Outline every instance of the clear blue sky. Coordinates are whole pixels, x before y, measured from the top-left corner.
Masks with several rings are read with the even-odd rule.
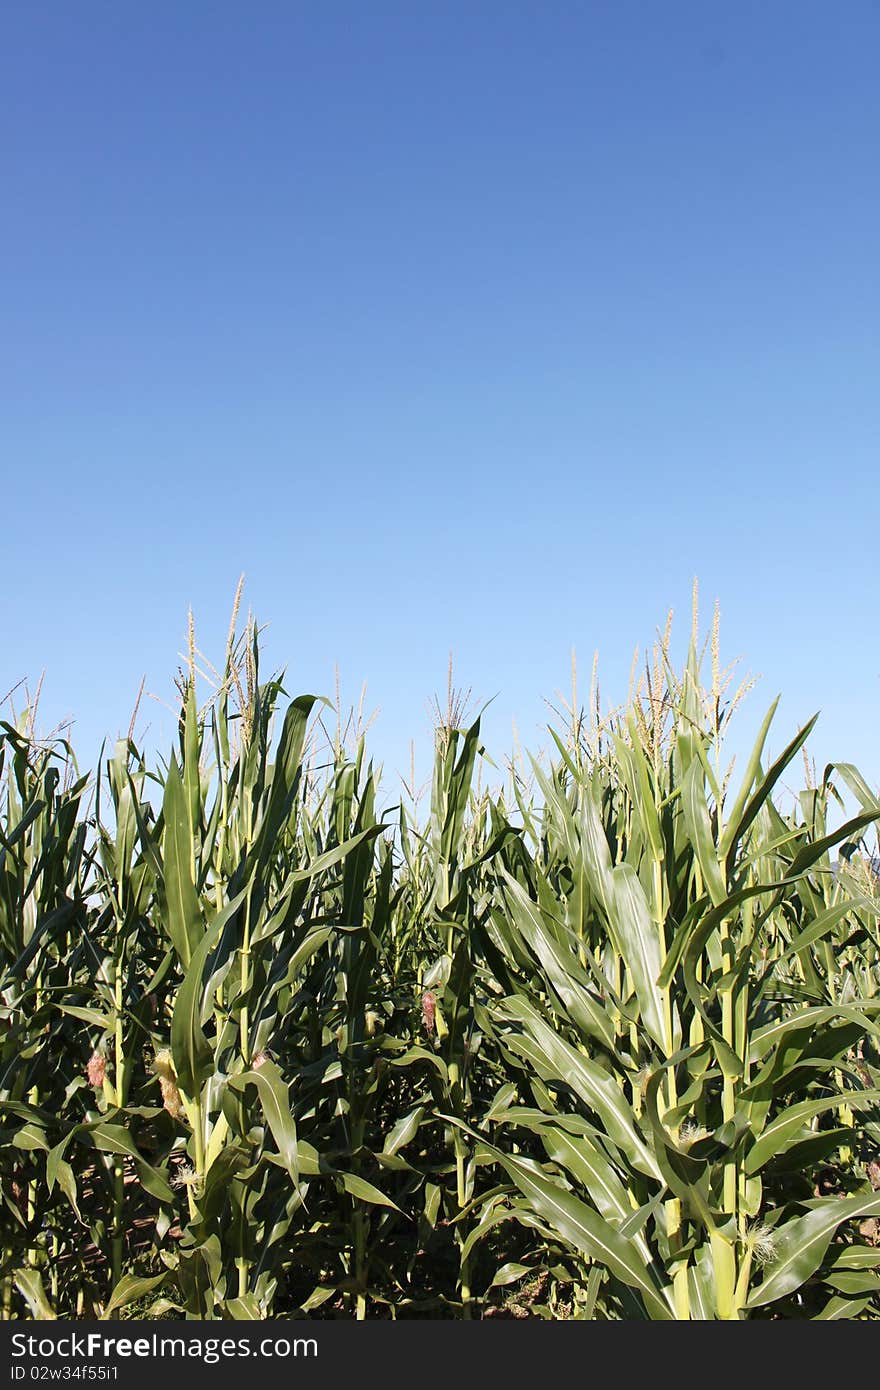
[[[699,576],[705,616],[721,600],[723,653],[764,676],[749,703],[753,723],[781,690],[775,747],[821,707],[815,757],[853,761],[879,782],[876,479],[880,433],[880,186],[878,180],[880,9],[876,3],[494,0],[111,4],[16,3],[0,15],[0,140],[2,144],[0,439],[4,507],[1,690],[46,668],[40,725],[71,715],[82,760],[93,760],[102,736],[125,730],[139,681],[168,698],[191,603],[201,644],[218,659],[238,574],[266,632],[266,669],[286,663],[290,689],[332,692],[335,661],[350,699],[367,680],[376,754],[402,769],[411,735],[428,747],[428,699],[444,687],[450,646],[459,680],[493,703],[485,721],[491,751],[504,755],[515,716],[524,744],[539,744],[544,697],[566,683],[573,644],[586,682],[595,647],[609,695],[624,696],[633,647],[648,642],[672,605],[681,642],[688,635],[691,577]],[[141,707],[147,741],[171,739],[171,719],[154,703]]]

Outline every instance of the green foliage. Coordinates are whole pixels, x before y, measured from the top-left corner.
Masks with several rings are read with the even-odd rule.
[[[90,782],[63,741],[41,745],[24,720],[0,725],[0,1105],[4,1314],[8,1316],[251,1318],[297,1314],[485,1316],[500,1309],[604,1319],[876,1318],[880,1313],[880,1100],[878,894],[864,835],[880,820],[880,805],[851,763],[831,766],[784,811],[772,795],[807,740],[812,720],[764,770],[771,709],[735,791],[720,771],[731,708],[714,657],[707,687],[694,641],[682,674],[672,671],[666,638],[627,710],[588,728],[573,698],[570,727],[554,732],[554,758],[532,763],[533,793],[514,769],[509,788],[485,791],[479,719],[466,729],[440,722],[426,823],[412,804],[379,814],[377,778],[360,735],[349,748],[340,733],[318,763],[322,700],[288,697],[279,678],[260,683],[258,645],[252,628],[228,653],[215,696],[199,710],[194,665],[181,684],[179,743],[163,768],[149,769],[131,738],[119,741]],[[861,809],[833,831],[828,821],[845,788]]]

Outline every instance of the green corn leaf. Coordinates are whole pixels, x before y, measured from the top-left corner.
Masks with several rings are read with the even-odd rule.
[[[507,1044],[536,1064],[540,1072],[551,1079],[570,1085],[601,1122],[606,1133],[636,1168],[656,1178],[661,1176],[653,1155],[639,1135],[632,1112],[620,1088],[608,1072],[569,1044],[554,1031],[532,1006],[522,999],[511,998],[504,1001],[503,1012],[510,1020],[521,1024],[535,1048],[523,1048],[521,1038],[514,1032],[505,1034]]]
[[[876,809],[880,813],[877,803],[877,798],[855,766],[850,763],[832,763],[826,772],[834,769],[840,774],[855,797],[866,810]]]
[[[528,1275],[534,1277],[535,1271],[534,1267],[514,1262],[508,1262],[498,1269],[491,1281],[490,1287],[505,1287],[517,1282]]]
[[[613,914],[614,885],[612,875],[613,868],[608,841],[591,786],[587,785],[582,790],[580,809],[580,837],[584,865],[590,879],[594,894],[603,907],[609,920]]]
[[[303,751],[309,718],[318,698],[311,695],[302,695],[293,700],[287,710],[281,732],[265,816],[260,828],[255,848],[256,859],[262,870],[273,852],[282,828],[290,816],[298,790]]]
[[[703,769],[696,758],[689,766],[684,782],[682,804],[691,839],[704,880],[714,907],[719,907],[728,897],[725,878],[719,863],[720,850],[716,848],[712,833],[709,810],[705,796]]]
[[[200,769],[201,743],[198,722],[195,686],[191,681],[187,683],[184,716],[184,742],[183,775],[182,779],[188,824],[191,841],[195,841],[200,828],[201,818],[201,773]]]
[[[631,1222],[634,1214],[628,1191],[601,1148],[586,1136],[578,1140],[557,1125],[533,1122],[528,1125],[540,1138],[548,1157],[569,1173],[578,1181],[589,1199],[601,1216],[630,1241],[645,1263],[649,1265],[652,1257],[646,1241],[639,1231],[624,1230],[626,1223]]]
[[[410,1143],[417,1133],[427,1110],[426,1105],[418,1105],[398,1120],[386,1136],[383,1146],[383,1153],[392,1156],[398,1153],[400,1149]]]
[[[548,1223],[560,1236],[583,1256],[601,1263],[616,1277],[639,1293],[649,1318],[653,1320],[671,1320],[674,1316],[669,1286],[658,1286],[652,1279],[636,1246],[622,1237],[610,1224],[560,1184],[549,1179],[537,1164],[502,1152],[487,1145],[494,1158],[507,1173],[540,1218]]]
[[[231,1089],[243,1091],[251,1084],[256,1086],[264,1115],[285,1166],[295,1187],[299,1184],[299,1175],[296,1128],[289,1104],[288,1088],[275,1064],[270,1060],[265,1060],[259,1068],[230,1078],[229,1085]]]
[[[82,1218],[78,1203],[78,1196],[75,1177],[72,1167],[63,1156],[72,1136],[69,1132],[48,1154],[46,1162],[46,1179],[47,1189],[50,1195],[56,1182],[64,1193],[78,1219],[82,1222]]]
[[[833,1234],[842,1223],[855,1217],[880,1216],[880,1196],[872,1198],[858,1197],[847,1199],[832,1198],[819,1202],[804,1214],[774,1229],[775,1255],[772,1263],[767,1265],[763,1280],[752,1292],[748,1300],[748,1307],[765,1306],[797,1290],[814,1274],[821,1264]]]
[[[142,1277],[131,1274],[124,1274],[114,1287],[104,1311],[105,1318],[121,1307],[125,1307],[157,1289],[167,1281],[168,1275],[167,1271],[154,1276]]]
[[[587,979],[576,957],[545,926],[539,906],[530,899],[520,884],[502,867],[501,871],[505,882],[504,896],[510,919],[515,925],[523,940],[538,960],[549,984],[568,1011],[570,1019],[585,1035],[594,1037],[611,1052],[615,1049],[614,1028],[606,1009],[591,995]]]
[[[174,1203],[174,1195],[166,1179],[160,1171],[149,1163],[141,1154],[127,1129],[121,1125],[103,1122],[96,1125],[78,1127],[73,1133],[102,1152],[127,1156],[133,1159],[141,1185],[147,1191],[161,1202]]]
[[[828,850],[857,836],[862,830],[880,819],[880,804],[876,804],[873,808],[851,819],[834,831],[820,839],[809,842],[798,851],[788,871],[790,877],[802,874],[826,854]]]
[[[867,1297],[855,1299],[837,1296],[833,1296],[814,1320],[825,1320],[858,1319],[871,1302],[871,1298]]]
[[[804,950],[808,949],[822,940],[853,910],[853,903],[845,902],[836,905],[821,914],[793,938],[789,946],[777,956],[774,962],[775,969],[784,961]]]
[[[201,1021],[204,1004],[204,980],[208,958],[218,941],[226,918],[232,909],[231,905],[225,912],[220,914],[203,935],[191,958],[174,1004],[171,1028],[171,1050],[181,1090],[191,1099],[197,1098],[203,1083],[213,1070],[213,1050],[203,1030]]]
[[[752,795],[738,820],[731,819],[722,838],[722,843],[729,857],[734,851],[737,842],[741,841],[768,800],[773,789],[786,768],[809,737],[818,719],[818,712],[807,723],[777,758]]]
[[[384,1206],[400,1212],[400,1208],[378,1188],[357,1175],[348,1172],[340,1171],[338,1175],[346,1192],[360,1201],[373,1205]]]
[[[333,849],[317,857],[304,868],[296,871],[291,876],[291,881],[297,883],[310,880],[347,859],[358,847],[382,834],[386,827],[383,822],[364,829]]]
[[[749,1058],[754,1064],[764,1057],[788,1035],[802,1032],[808,1037],[816,1033],[828,1023],[844,1018],[868,1032],[872,1031],[871,1017],[880,1011],[880,998],[857,998],[844,1005],[819,1006],[802,1010],[791,1016],[775,1020],[771,1023],[757,1028],[752,1032],[749,1050]]]
[[[165,907],[165,923],[170,940],[184,968],[188,967],[195,947],[205,928],[192,873],[192,840],[188,810],[176,761],[172,758],[168,768],[163,803],[164,832],[163,859]]]
[[[38,1270],[21,1268],[13,1272],[12,1278],[15,1285],[29,1306],[33,1318],[41,1320],[57,1320],[57,1315],[51,1305],[44,1289],[41,1276]]]
[[[223,1307],[224,1316],[234,1320],[261,1320],[265,1316],[257,1299],[252,1295],[247,1295],[225,1300]]]
[[[804,1137],[804,1128],[813,1117],[845,1104],[856,1110],[866,1106],[875,1107],[880,1097],[880,1089],[871,1089],[863,1091],[847,1091],[835,1096],[821,1098],[813,1101],[801,1102],[786,1108],[767,1125],[748,1152],[744,1161],[744,1170],[750,1174],[758,1173],[767,1162],[784,1152]]]
[[[663,994],[657,982],[661,971],[661,948],[659,928],[651,917],[646,897],[638,876],[629,864],[620,864],[612,872],[612,911],[610,920],[618,953],[622,957],[631,976],[638,1000],[640,1021],[645,1030],[663,1051],[667,1048],[663,1018]]]
[[[628,783],[634,813],[641,826],[643,839],[654,862],[661,863],[664,857],[663,838],[655,800],[651,769],[642,747],[635,718],[631,713],[627,720],[630,736],[629,742],[617,736],[614,740],[619,764]]]
[[[764,719],[752,749],[738,793],[718,842],[718,858],[721,863],[725,862],[733,844],[744,832],[743,821],[746,804],[760,770],[762,754],[769,729],[778,707],[780,697],[777,695]]]
[[[463,825],[476,757],[479,747],[479,738],[481,718],[479,716],[465,733],[461,752],[450,774],[445,817],[443,823],[440,850],[443,863],[448,864],[459,856]]]

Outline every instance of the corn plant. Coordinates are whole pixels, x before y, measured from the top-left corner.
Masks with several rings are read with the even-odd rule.
[[[839,886],[830,896],[829,850],[878,819],[877,801],[831,835],[825,832],[823,795],[809,795],[809,819],[783,818],[769,796],[811,731],[812,720],[765,772],[760,761],[773,710],[766,719],[735,797],[726,797],[718,775],[717,723],[702,718],[696,651],[693,645],[683,681],[654,691],[648,719],[620,721],[609,756],[578,760],[565,751],[549,776],[536,769],[544,794],[543,844],[519,876],[502,868],[489,932],[507,994],[485,1018],[508,1057],[528,1106],[508,1104],[495,1123],[539,1138],[545,1162],[516,1156],[498,1142],[485,1147],[518,1190],[517,1213],[540,1225],[580,1261],[592,1309],[601,1292],[616,1316],[739,1318],[755,1314],[794,1315],[805,1305],[799,1290],[812,1277],[811,1304],[818,1316],[853,1315],[838,1296],[843,1287],[865,1306],[876,1286],[874,1251],[830,1244],[840,1226],[880,1215],[880,1201],[857,1158],[859,1144],[876,1137],[877,1078],[865,1056],[877,1057],[877,964],[853,963],[859,946],[876,942],[876,925]],[[836,1155],[833,1191],[821,1188],[821,1167]],[[657,722],[668,707],[674,723],[664,743]]]
[[[322,741],[322,699],[288,695],[282,676],[262,679],[256,625],[237,635],[237,600],[223,664],[215,671],[190,640],[187,667],[179,673],[176,746],[151,766],[131,730],[83,777],[68,741],[36,737],[34,708],[0,725],[0,1126],[2,1133],[2,1312],[7,1317],[487,1317],[499,1312],[601,1319],[860,1318],[880,1316],[880,988],[876,857],[867,838],[880,820],[880,802],[851,762],[832,763],[787,802],[781,795],[814,726],[811,720],[770,759],[771,707],[741,773],[726,765],[727,729],[743,688],[729,698],[713,627],[709,678],[695,630],[683,670],[672,666],[668,626],[640,685],[622,708],[602,716],[595,679],[588,720],[573,693],[565,724],[551,729],[553,754],[512,762],[509,786],[492,788],[479,726],[452,691],[438,722],[429,806],[387,804],[358,719]]]

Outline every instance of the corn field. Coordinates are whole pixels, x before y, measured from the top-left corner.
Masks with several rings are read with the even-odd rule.
[[[673,669],[666,630],[626,705],[602,717],[596,692],[552,728],[552,753],[514,761],[495,787],[477,719],[468,724],[455,701],[437,725],[430,795],[380,810],[382,792],[358,724],[320,739],[332,706],[261,676],[258,633],[232,628],[223,668],[202,705],[195,655],[179,679],[178,736],[166,759],[149,766],[132,733],[83,773],[66,738],[37,738],[32,707],[0,724],[0,1094],[4,1318],[271,1318],[876,1319],[880,1314],[880,894],[872,848],[880,802],[851,763],[831,764],[818,779],[804,757],[812,719],[772,762],[765,754],[774,705],[746,762],[727,765],[728,731],[736,702],[718,667],[717,626],[702,648],[695,629],[683,668]],[[796,795],[784,790],[804,766],[806,786]]]

